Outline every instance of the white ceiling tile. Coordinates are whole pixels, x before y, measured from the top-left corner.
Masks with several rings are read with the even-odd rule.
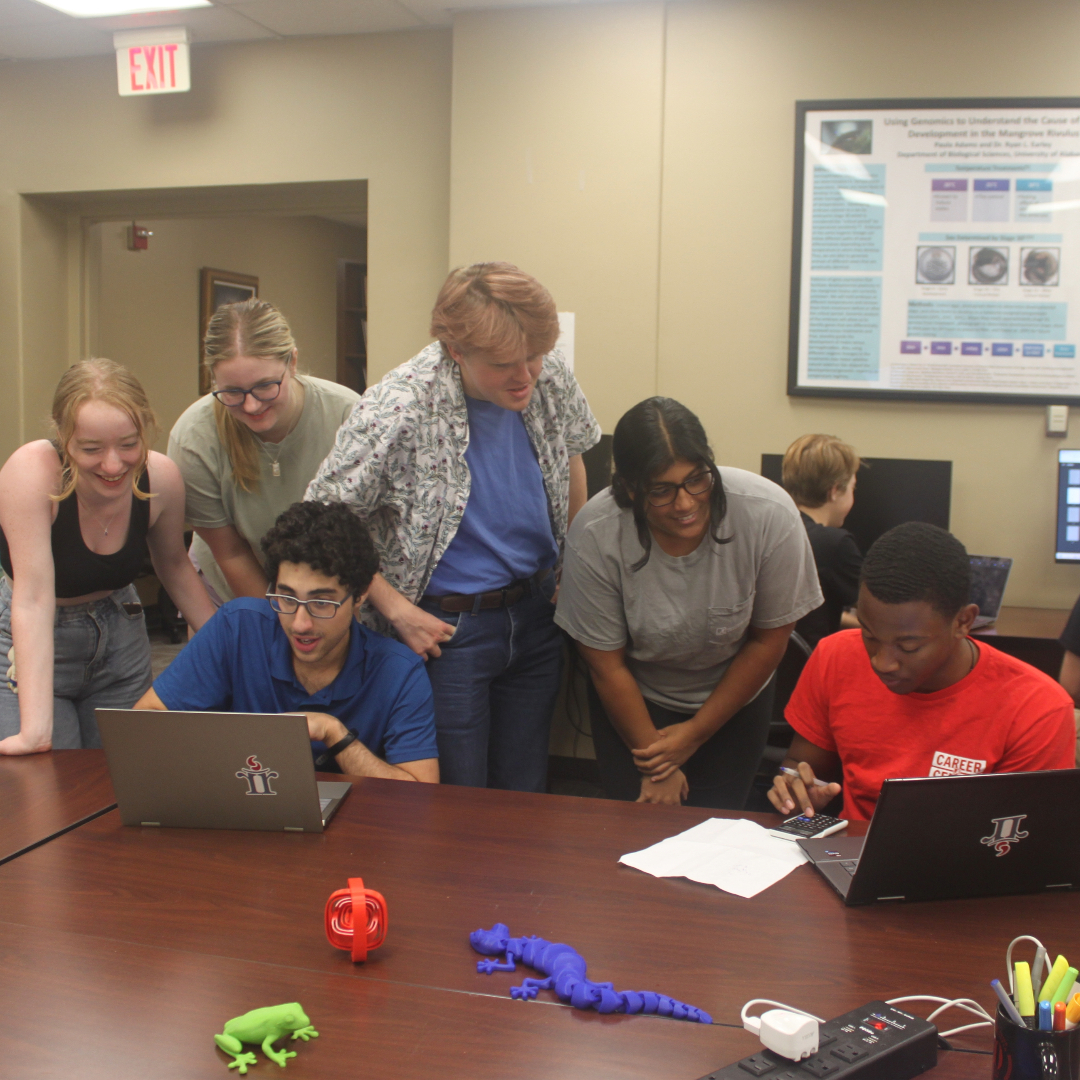
[[[304,35],[332,35],[377,32],[413,28],[425,22],[396,0],[240,0],[230,4],[230,10],[248,15],[251,19],[279,34],[291,36]]]
[[[147,13],[82,20],[109,31],[138,29],[142,27],[171,26],[186,26],[189,31],[189,39],[193,42],[214,42],[255,40],[278,37],[276,33],[253,21],[230,7],[216,7]],[[0,34],[0,49],[4,43]]]
[[[0,0],[0,29],[12,26],[37,25],[66,21],[69,17],[56,10],[31,0]]]

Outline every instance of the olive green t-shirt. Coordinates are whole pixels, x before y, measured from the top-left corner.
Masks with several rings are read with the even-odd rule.
[[[252,493],[245,492],[234,482],[231,465],[217,432],[211,395],[204,396],[189,407],[175,423],[169,438],[168,455],[178,466],[186,484],[186,520],[195,528],[216,528],[231,525],[247,540],[259,561],[264,562],[260,541],[284,509],[303,498],[306,489],[333,445],[336,433],[360,397],[346,386],[310,376],[297,376],[305,391],[304,406],[295,428],[280,443],[260,445],[260,472],[258,488]],[[211,585],[223,600],[234,598],[207,545],[196,535],[191,553]],[[273,458],[277,458],[281,476],[273,476]]]

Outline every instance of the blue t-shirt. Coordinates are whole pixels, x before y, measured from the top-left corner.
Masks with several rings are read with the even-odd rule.
[[[338,718],[370,751],[391,764],[437,757],[432,690],[421,658],[400,643],[381,636],[352,621],[349,651],[341,672],[328,686],[311,695],[296,678],[288,639],[267,600],[240,597],[223,605],[152,684],[163,705],[173,710],[268,713],[323,712]],[[325,748],[321,741],[313,741],[312,749],[315,756]]]
[[[466,396],[470,440],[464,456],[471,475],[470,492],[461,524],[434,571],[427,589],[428,594],[472,594],[495,590],[554,565],[558,557],[542,475],[521,414],[486,401]]]

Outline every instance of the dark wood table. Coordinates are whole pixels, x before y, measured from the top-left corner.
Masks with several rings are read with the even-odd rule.
[[[1057,679],[1064,650],[1058,641],[1071,611],[1065,609],[1051,609],[1003,606],[995,623],[975,631],[973,635],[989,644],[1023,660]]]
[[[847,909],[811,867],[802,867],[751,901],[681,879],[656,879],[616,863],[620,854],[646,846],[711,816],[709,811],[362,779],[323,835],[125,828],[112,811],[0,867],[0,1054],[5,1078],[60,1076],[224,1076],[225,1060],[210,1041],[226,1019],[254,1007],[298,999],[324,1037],[298,1049],[289,1076],[343,1076],[348,1067],[372,1077],[697,1077],[754,1051],[757,1041],[738,1026],[739,1008],[751,997],[775,998],[829,1017],[875,999],[918,993],[973,997],[990,1005],[989,979],[1003,974],[1005,947],[1017,933],[1035,933],[1057,952],[1076,952],[1075,897],[1049,895]],[[590,977],[626,989],[661,991],[712,1013],[713,1027],[647,1017],[603,1016],[507,998],[508,988],[533,971],[479,975],[467,933],[502,921],[517,935],[533,934],[571,944],[588,960]],[[321,929],[324,902],[354,874],[388,899],[390,928],[386,943],[362,966],[328,945]],[[990,1035],[978,1032],[958,1038],[967,1052],[943,1053],[938,1077],[987,1077]],[[260,1060],[258,1076],[277,1067]]]
[[[71,750],[14,757],[0,756],[0,864],[29,849],[114,807],[116,802],[102,750]]]

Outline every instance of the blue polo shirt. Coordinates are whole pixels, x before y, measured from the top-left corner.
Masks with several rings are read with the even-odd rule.
[[[348,656],[339,675],[324,689],[310,695],[295,676],[289,641],[268,600],[240,597],[223,605],[152,684],[159,699],[170,710],[264,713],[323,712],[338,718],[370,751],[391,764],[437,757],[432,690],[421,658],[399,642],[381,636],[352,621]],[[315,756],[325,748],[320,740],[311,743]]]

